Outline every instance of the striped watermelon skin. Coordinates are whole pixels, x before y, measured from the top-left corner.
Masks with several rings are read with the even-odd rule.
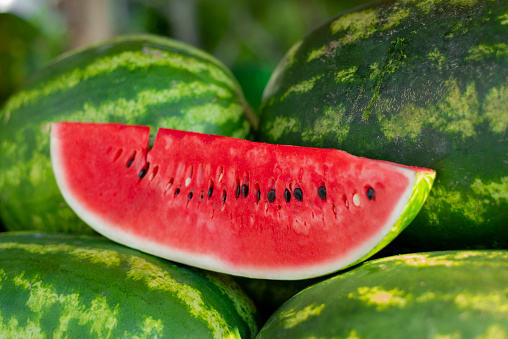
[[[484,251],[473,250],[469,251],[449,251],[409,254],[384,258],[368,262],[346,273],[327,279],[300,292],[290,299],[275,312],[260,331],[257,338],[413,338],[505,338],[508,333],[508,298],[505,291],[508,281],[508,252],[499,250]]]
[[[149,125],[156,131],[158,127],[164,127],[241,138],[251,138],[252,132],[249,120],[254,121],[250,108],[244,99],[241,89],[231,73],[222,63],[198,49],[170,39],[152,36],[126,36],[94,45],[63,55],[38,73],[25,88],[10,98],[0,113],[0,216],[9,230],[29,229],[72,232],[93,232],[90,228],[80,221],[66,205],[57,188],[51,168],[49,150],[49,127],[51,122],[60,121],[113,122]]]
[[[370,4],[335,17],[295,44],[278,66],[265,89],[260,115],[260,141],[318,147],[339,148],[355,155],[436,169],[437,175],[433,190],[422,210],[409,227],[394,242],[392,246],[408,252],[470,248],[506,248],[508,241],[505,232],[508,218],[508,2],[493,0],[389,1]]]
[[[0,284],[2,291],[0,298],[0,337],[13,338],[75,337],[118,338],[251,338],[257,334],[256,312],[252,303],[229,277],[196,270],[152,257],[119,245],[97,236],[82,236],[51,233],[5,232],[0,235]]]

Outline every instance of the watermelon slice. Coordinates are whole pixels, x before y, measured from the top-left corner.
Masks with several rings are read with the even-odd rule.
[[[327,274],[363,261],[386,245],[416,216],[427,196],[435,176],[432,170],[357,157],[336,149],[321,149],[259,143],[238,139],[159,128],[153,147],[149,148],[149,127],[115,124],[69,123],[53,123],[51,134],[51,153],[53,169],[62,194],[72,209],[95,230],[114,241],[171,260],[207,269],[236,275],[268,279],[303,279]]]

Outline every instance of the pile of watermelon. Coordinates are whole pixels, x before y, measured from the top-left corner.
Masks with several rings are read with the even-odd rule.
[[[226,66],[205,52],[174,40],[153,36],[120,37],[65,54],[36,74],[0,111],[0,222],[5,230],[0,235],[0,337],[271,338],[508,338],[508,127],[508,2],[491,0],[386,0],[351,10],[328,20],[293,46],[274,71],[264,91],[261,107],[255,112],[244,99],[242,89]]]

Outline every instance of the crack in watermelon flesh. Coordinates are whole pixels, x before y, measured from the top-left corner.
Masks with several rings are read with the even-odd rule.
[[[366,259],[392,240],[416,215],[427,197],[435,176],[432,170],[358,157],[338,150],[266,144],[225,137],[159,128],[154,145],[149,150],[149,127],[117,124],[71,123],[53,123],[51,135],[51,154],[53,168],[59,188],[70,207],[95,230],[114,241],[167,259],[211,270],[237,275],[269,279],[303,279],[322,275],[339,270]],[[275,200],[268,199],[270,190],[275,191]],[[323,188],[327,193],[323,200]]]

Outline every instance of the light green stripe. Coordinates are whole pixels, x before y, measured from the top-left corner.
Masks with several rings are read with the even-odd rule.
[[[504,83],[499,88],[494,87],[490,89],[485,98],[483,105],[484,113],[489,122],[490,127],[493,132],[505,136],[508,128],[508,84]]]
[[[331,107],[329,106],[321,108],[322,113],[316,115],[319,117],[311,124],[307,125],[302,133],[302,140],[307,143],[321,147],[323,146],[323,142],[328,138],[332,138],[337,144],[341,144],[343,140],[347,137],[350,129],[350,123],[353,116],[346,116],[346,110],[342,104],[341,104],[336,107]]]
[[[30,319],[26,320],[25,324],[20,326],[18,319],[14,317],[14,316],[8,319],[2,316],[2,310],[0,310],[0,331],[3,338],[21,338],[42,339],[46,338],[45,334],[41,332],[41,327],[39,323],[35,323]]]
[[[222,293],[230,299],[233,303],[236,311],[248,326],[252,337],[258,333],[258,327],[252,315],[256,313],[256,307],[252,301],[248,298],[234,280],[230,276],[221,274],[220,279],[218,274],[207,273],[206,276],[212,283],[220,289]]]
[[[284,323],[284,328],[289,329],[294,327],[304,322],[309,318],[319,316],[322,311],[325,307],[325,304],[315,305],[317,304],[311,304],[300,310],[296,310],[293,308],[286,311],[280,313],[279,316]]]
[[[400,9],[392,13],[386,18],[387,22],[381,29],[386,30],[394,27],[399,25],[402,21],[409,17],[410,11],[409,9]]]
[[[209,308],[201,297],[201,292],[188,285],[180,283],[171,277],[166,271],[155,265],[141,258],[137,257],[131,256],[129,260],[131,269],[127,274],[132,280],[142,280],[150,289],[166,291],[170,292],[176,296],[190,308],[190,314],[208,324],[214,338],[229,338],[240,337],[239,330],[230,328],[225,320],[217,310]]]
[[[395,265],[402,265],[418,267],[428,267],[443,266],[447,267],[456,266],[493,266],[508,267],[508,253],[501,251],[459,251],[457,252],[440,254],[424,253],[409,254],[378,259],[374,262],[379,263],[385,263],[389,262]]]
[[[66,121],[81,121],[85,120],[99,122],[105,122],[113,117],[120,117],[127,123],[131,123],[135,121],[147,111],[151,106],[178,101],[182,99],[191,97],[196,98],[204,94],[220,99],[230,99],[234,94],[216,85],[196,81],[189,83],[179,83],[175,86],[169,89],[150,89],[138,92],[133,99],[122,98],[102,102],[99,106],[95,106],[90,103],[85,103],[82,110],[66,114]],[[241,106],[237,113],[240,117],[242,114]],[[220,107],[220,103],[215,105]]]
[[[425,1],[417,0],[404,0],[404,2],[409,3],[415,3],[416,1],[416,6],[421,8],[427,14],[432,10],[433,10],[435,6],[443,2],[446,3],[456,6],[474,6],[480,0],[423,0]],[[494,0],[487,0],[490,1],[496,1]]]
[[[29,296],[26,306],[32,311],[25,323],[21,324],[14,315],[9,318],[2,317],[0,311],[0,338],[67,338],[70,325],[74,327],[76,323],[80,325],[90,325],[90,335],[99,338],[109,338],[118,322],[118,316],[119,304],[111,309],[107,304],[106,297],[101,295],[90,302],[90,306],[85,305],[78,294],[57,294],[53,287],[41,281],[24,279],[24,273],[12,278],[15,285],[25,290]],[[123,333],[125,338],[153,338],[162,335],[163,327],[161,319],[155,320],[151,316],[144,319],[140,334],[138,330]],[[62,308],[56,327],[52,333],[44,333],[41,319],[57,315],[48,313],[52,311],[51,305],[58,305]]]
[[[428,302],[433,303],[438,301],[452,304],[460,310],[465,311],[479,311],[485,314],[490,314],[499,317],[506,317],[508,314],[508,306],[505,302],[505,295],[507,291],[496,291],[488,293],[472,293],[465,291],[458,293],[426,292],[419,295],[413,292],[411,293],[395,288],[391,290],[386,290],[378,286],[363,286],[357,288],[357,291],[348,293],[348,298],[361,301],[367,306],[371,307],[375,307],[377,311],[382,311],[388,308],[398,308],[402,309],[406,307]]]
[[[508,203],[508,176],[504,176],[499,178],[499,182],[494,181],[494,180],[487,183],[484,183],[480,178],[476,178],[470,188],[477,194],[483,196],[487,196],[491,198],[491,201],[486,201],[483,203],[493,203],[497,204]]]
[[[47,244],[43,245],[35,244],[28,244],[8,242],[2,242],[0,245],[0,250],[20,249],[30,253],[39,254],[59,253],[64,252],[69,255],[73,256],[78,259],[87,260],[94,264],[99,264],[104,265],[107,267],[118,266],[121,260],[120,256],[116,251],[103,249],[98,249],[79,247],[61,244]]]
[[[466,60],[481,61],[488,57],[498,57],[508,55],[508,48],[507,44],[503,43],[498,44],[490,45],[481,44],[473,47],[468,51],[469,54]]]
[[[307,56],[307,62],[311,62],[312,60],[317,59],[326,54],[327,48],[327,46],[325,45],[318,49],[312,50]]]
[[[441,53],[437,48],[433,48],[427,55],[427,57],[431,62],[438,70],[442,70],[443,65],[445,65],[446,61],[446,56]]]
[[[368,9],[363,11],[347,14],[340,17],[331,23],[330,28],[332,34],[342,33],[341,37],[338,41],[342,44],[347,44],[352,43],[362,38],[366,38],[376,31],[376,25],[378,22],[377,12],[373,9]]]
[[[497,20],[499,20],[502,26],[503,25],[508,25],[508,12],[506,13],[505,13],[497,17]]]
[[[242,106],[236,103],[233,103],[225,107],[215,104],[209,103],[189,108],[181,111],[181,115],[165,117],[160,119],[158,122],[161,127],[190,131],[200,133],[206,133],[207,125],[225,125],[228,123],[235,123],[241,120]],[[250,129],[250,125],[248,121],[244,120],[241,127],[228,135],[231,137],[242,139],[247,135]]]
[[[317,75],[311,78],[311,79],[300,82],[292,86],[282,95],[280,100],[283,101],[293,94],[300,94],[305,93],[311,91],[315,84],[322,76],[323,75]]]
[[[488,327],[485,331],[485,332],[477,336],[475,339],[506,339],[508,338],[508,334],[503,327],[497,324],[493,324]]]
[[[353,67],[342,69],[334,74],[336,75],[335,80],[335,81],[339,83],[345,83],[354,81],[356,73],[358,69],[358,66],[353,66]]]
[[[142,51],[127,51],[119,54],[98,59],[84,68],[79,68],[69,72],[29,90],[21,91],[6,103],[5,110],[8,115],[13,111],[27,105],[32,104],[43,98],[53,94],[71,89],[78,85],[79,83],[102,74],[110,73],[119,68],[124,68],[132,71],[152,67],[167,67],[187,71],[200,76],[205,72],[209,73],[210,82],[207,82],[207,86],[211,86],[210,81],[218,81],[229,87],[230,91],[235,93],[236,86],[229,74],[214,64],[205,63],[195,58],[176,53],[150,49],[146,49]]]
[[[489,94],[483,102],[488,112],[483,116],[481,112],[481,103],[478,99],[478,95],[475,82],[471,82],[466,85],[464,89],[460,88],[456,80],[452,79],[446,82],[445,87],[448,96],[442,100],[436,105],[429,105],[426,107],[420,107],[410,104],[401,107],[399,113],[393,116],[389,119],[382,120],[383,116],[379,115],[381,129],[385,134],[388,140],[404,137],[414,140],[421,134],[424,127],[429,125],[433,128],[449,134],[457,135],[463,139],[475,137],[477,133],[477,126],[484,122],[487,117],[492,119],[491,125],[495,132],[499,132],[504,133],[508,120],[498,113],[497,109],[507,105],[503,101],[504,90],[501,86],[498,90],[491,89]],[[498,115],[501,119],[497,121]],[[499,102],[499,106],[495,104]]]
[[[461,214],[472,222],[479,224],[486,223],[491,216],[489,212],[489,206],[508,203],[508,176],[495,178],[485,182],[479,178],[475,178],[468,189],[458,190],[450,190],[441,186],[436,186],[433,190],[432,198],[426,203],[425,210],[426,216],[431,220],[437,224],[438,222],[438,216],[445,209],[457,214]]]
[[[266,134],[268,134],[272,141],[276,141],[282,136],[288,133],[300,131],[302,127],[300,121],[295,117],[290,117],[292,118],[286,117],[276,116],[273,121],[267,121],[265,124],[265,128]]]
[[[90,334],[99,337],[110,337],[111,333],[118,321],[118,304],[111,310],[108,305],[105,296],[100,295],[90,302],[90,307],[85,306],[81,300],[79,294],[57,294],[53,286],[44,283],[36,278],[26,279],[23,273],[13,278],[15,285],[28,291],[30,295],[26,305],[33,313],[28,321],[29,327],[22,331],[16,328],[16,332],[23,332],[32,331],[44,335],[50,335],[41,331],[41,319],[46,316],[51,312],[51,305],[59,304],[63,309],[60,314],[58,325],[52,334],[54,338],[60,338],[65,336],[69,329],[71,322],[76,321],[81,325],[87,324],[91,326]],[[16,318],[11,318],[9,322],[10,323]]]
[[[356,292],[351,292],[347,295],[349,299],[354,299],[362,301],[365,305],[370,306],[375,306],[377,311],[381,311],[387,308],[391,307],[404,308],[407,304],[411,302],[412,298],[411,294],[407,294],[403,291],[396,288],[390,290],[386,290],[381,287],[377,286],[370,287],[366,286],[361,286],[363,287],[358,287]]]
[[[24,327],[19,326],[17,319],[11,316],[6,325],[0,315],[0,328],[2,333],[10,338],[42,338],[47,337],[64,338],[75,321],[80,325],[90,325],[90,334],[99,338],[110,338],[112,332],[118,323],[119,304],[112,308],[108,306],[106,297],[101,295],[90,302],[90,306],[85,305],[78,294],[57,294],[53,287],[43,282],[25,279],[23,273],[13,278],[15,285],[28,291],[30,295],[26,305],[33,313]],[[155,320],[151,316],[144,319],[141,329],[142,333],[137,330],[123,333],[126,338],[151,338],[162,335],[164,326],[160,319]],[[51,306],[56,304],[62,307],[56,328],[52,333],[43,333],[41,319],[48,316],[51,311]]]

